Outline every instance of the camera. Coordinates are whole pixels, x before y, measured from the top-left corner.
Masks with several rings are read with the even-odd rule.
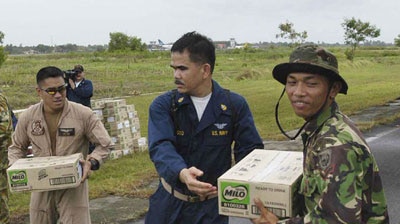
[[[76,81],[76,77],[78,74],[78,72],[74,70],[67,70],[63,71],[64,73],[64,78],[66,83],[69,83],[69,79],[73,79],[71,80]]]

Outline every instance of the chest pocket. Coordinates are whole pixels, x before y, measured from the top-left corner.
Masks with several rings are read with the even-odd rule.
[[[217,122],[213,124],[208,128],[207,129],[204,134],[204,145],[227,145],[231,143],[232,139],[232,133],[233,129],[231,120],[230,118],[228,119],[222,119],[225,121],[221,122]]]
[[[324,180],[321,175],[321,171],[319,170],[317,166],[318,162],[318,155],[313,149],[312,141],[311,140],[309,145],[307,145],[307,149],[305,157],[305,164],[303,174],[303,178],[301,183],[300,192],[307,198],[312,199],[321,195],[326,185],[325,181]]]

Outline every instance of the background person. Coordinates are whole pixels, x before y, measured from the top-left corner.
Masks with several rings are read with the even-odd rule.
[[[73,102],[75,102],[91,108],[91,98],[93,95],[93,85],[91,81],[92,80],[85,79],[85,74],[84,69],[82,65],[75,65],[73,71],[77,73],[73,77],[68,79],[67,95],[67,99]],[[93,143],[89,143],[89,153],[90,153],[94,150],[95,146]]]
[[[85,79],[85,74],[84,69],[82,65],[75,65],[73,71],[77,72],[75,77],[74,75],[74,79],[70,78],[68,79],[67,96],[68,100],[69,100],[73,102],[79,103],[90,108],[91,106],[91,98],[93,95],[93,85],[91,81],[92,80]]]
[[[12,127],[11,115],[11,111],[7,104],[7,100],[0,92],[0,223],[5,224],[11,223],[10,222],[8,203],[8,188],[7,175],[6,171],[8,167],[7,148],[11,142],[11,136],[13,125]]]
[[[294,50],[290,56],[289,63],[278,64],[273,70],[273,76],[276,80],[285,85],[285,90],[295,114],[306,121],[302,137],[304,148],[304,161],[303,176],[299,192],[304,196],[304,204],[305,216],[292,218],[286,223],[389,223],[386,200],[377,164],[364,138],[361,133],[347,116],[341,113],[335,99],[338,93],[346,94],[348,86],[344,79],[339,75],[337,58],[326,50],[315,45],[305,45]],[[261,218],[253,220],[253,223],[277,223],[277,217],[265,208],[261,201],[255,200],[261,212]],[[282,133],[289,137],[285,132],[281,129]],[[279,120],[277,119],[278,126],[280,127]]]
[[[263,148],[263,143],[256,129],[248,104],[242,96],[224,89],[216,82],[212,78],[215,62],[215,48],[212,42],[206,37],[195,32],[191,32],[184,35],[174,43],[171,49],[171,67],[174,71],[174,79],[176,86],[176,90],[170,91],[156,98],[152,103],[149,109],[149,118],[148,129],[150,157],[154,164],[161,180],[158,189],[150,198],[149,210],[146,216],[145,223],[153,224],[174,223],[228,223],[228,217],[218,215],[217,178],[231,167],[232,159],[232,142],[234,142],[233,152],[235,161],[239,161],[255,148]]]
[[[90,170],[97,170],[109,154],[109,147],[111,140],[107,132],[102,123],[92,111],[91,109],[82,105],[66,100],[66,84],[63,75],[63,71],[55,67],[49,66],[39,70],[36,77],[37,83],[36,91],[41,99],[40,102],[30,107],[20,114],[17,127],[12,137],[12,144],[8,150],[9,165],[11,165],[17,160],[26,156],[29,145],[32,145],[32,152],[34,157],[57,156],[65,156],[77,153],[82,153],[85,159],[82,163],[83,169],[82,183],[78,187],[62,190],[58,190],[43,192],[32,192],[30,204],[30,224],[57,223],[57,219],[60,223],[73,223],[86,224],[90,223],[89,203],[88,192],[88,183],[87,178]],[[95,150],[90,154],[88,154],[88,147],[89,141],[93,142],[96,146]]]

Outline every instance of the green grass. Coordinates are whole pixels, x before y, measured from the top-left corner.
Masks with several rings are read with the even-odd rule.
[[[83,53],[25,56],[10,56],[0,69],[0,88],[8,98],[11,105],[16,109],[24,108],[31,104],[36,103],[39,99],[34,92],[36,72],[42,67],[49,65],[54,65],[64,70],[70,69],[76,64],[82,64],[85,68],[87,78],[94,82],[95,91],[93,99],[112,97],[125,97],[128,104],[134,104],[140,119],[142,136],[147,136],[148,108],[153,99],[163,92],[174,88],[172,71],[169,66],[170,61],[169,52],[150,52],[141,54],[134,53],[120,54],[96,53]],[[286,62],[290,51],[290,48],[271,48],[266,50],[257,50],[247,51],[240,50],[221,52],[217,52],[217,60],[214,75],[214,79],[224,87],[241,94],[247,99],[253,114],[258,131],[263,139],[283,139],[275,123],[274,110],[276,102],[284,86],[272,79],[271,72],[276,63]],[[338,95],[337,100],[343,112],[350,115],[370,106],[381,105],[400,96],[400,50],[396,48],[367,48],[357,51],[354,62],[346,61],[343,48],[329,48],[337,55],[339,62],[339,70],[349,85],[348,96]],[[156,173],[147,153],[143,152],[105,163],[99,171],[93,173],[90,179],[90,199],[107,195],[125,195],[139,197],[147,197],[151,192],[142,187],[150,180],[155,177]],[[302,125],[303,121],[294,115],[286,97],[281,100],[280,115],[280,121],[285,130],[292,130]],[[11,194],[10,201],[13,216],[28,213],[29,193]],[[374,124],[363,124],[363,128],[369,128]],[[385,118],[381,122],[387,122],[394,118]]]
[[[147,152],[139,152],[134,154],[125,156],[119,159],[109,161],[103,165],[101,172],[93,172],[90,177],[89,181],[91,194],[90,193],[90,198],[103,197],[109,195],[131,196],[140,197],[148,197],[151,192],[149,192],[143,187],[157,176],[153,165],[150,160]]]

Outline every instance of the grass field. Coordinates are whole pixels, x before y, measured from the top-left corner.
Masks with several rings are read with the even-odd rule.
[[[154,98],[162,92],[174,88],[172,71],[169,65],[170,61],[169,52],[149,52],[141,54],[132,53],[122,54],[92,53],[82,53],[47,55],[21,56],[10,56],[0,69],[0,87],[14,109],[22,109],[40,100],[34,92],[36,72],[41,68],[48,65],[54,65],[64,70],[72,69],[75,64],[82,64],[85,68],[87,78],[93,80],[95,91],[93,99],[112,97],[126,97],[127,103],[134,104],[141,122],[141,136],[147,136],[147,114],[149,105]],[[253,50],[247,51],[241,50],[218,52],[214,75],[214,79],[226,88],[241,94],[246,98],[253,113],[257,128],[263,139],[283,139],[275,123],[274,114],[275,104],[284,86],[272,79],[271,72],[276,63],[287,62],[290,48],[272,48],[264,50]],[[343,48],[329,48],[338,56],[340,72],[349,84],[348,96],[339,95],[337,99],[342,111],[349,115],[368,107],[375,105],[381,105],[400,96],[400,48],[365,48],[356,52],[355,62],[346,61]],[[118,160],[109,161],[97,172],[90,178],[90,197],[94,198],[109,195],[122,195],[146,197],[151,193],[141,187],[149,180],[154,178],[156,174],[147,153],[137,153]],[[300,126],[304,122],[294,116],[286,98],[282,99],[280,111],[280,121],[285,130],[291,130]],[[11,194],[10,203],[13,216],[28,213],[29,193]]]

